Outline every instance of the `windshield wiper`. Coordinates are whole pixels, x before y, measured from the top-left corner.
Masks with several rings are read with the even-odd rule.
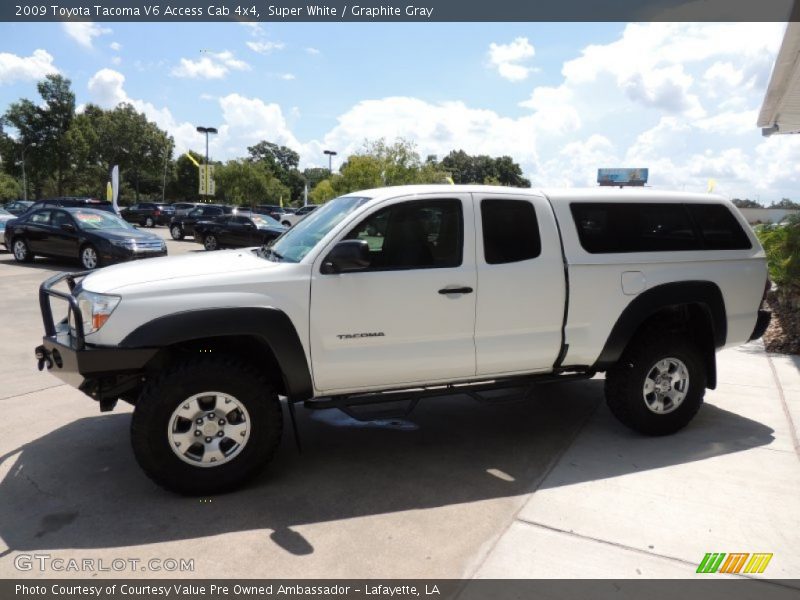
[[[263,256],[269,260],[273,259],[269,257],[274,257],[275,261],[279,262],[283,260],[283,256],[279,253],[274,250],[270,247],[264,244],[261,248],[261,252]]]

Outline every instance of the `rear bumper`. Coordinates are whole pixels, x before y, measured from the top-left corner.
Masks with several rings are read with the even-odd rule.
[[[770,323],[772,314],[771,311],[761,309],[758,311],[758,315],[755,327],[749,339],[749,341],[755,340],[761,338],[764,334]]]

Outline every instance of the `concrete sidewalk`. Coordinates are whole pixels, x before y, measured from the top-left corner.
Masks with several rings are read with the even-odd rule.
[[[646,438],[624,431],[602,404],[581,433],[483,556],[478,557],[470,575],[479,578],[683,578],[695,576],[696,569],[706,552],[766,552],[775,554],[763,577],[797,579],[800,574],[800,462],[797,427],[800,422],[800,359],[766,354],[760,341],[719,354],[719,388],[706,394],[706,404],[686,431],[663,438]]]

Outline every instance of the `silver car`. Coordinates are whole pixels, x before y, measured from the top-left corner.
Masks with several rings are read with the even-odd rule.
[[[6,245],[5,238],[5,227],[7,222],[12,219],[16,218],[15,215],[3,209],[0,209],[0,244]]]

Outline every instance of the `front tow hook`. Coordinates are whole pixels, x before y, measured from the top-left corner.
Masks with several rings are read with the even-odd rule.
[[[53,363],[48,352],[44,346],[41,345],[35,348],[35,356],[38,362],[37,365],[39,371],[42,371],[46,365],[48,370],[52,368]]]

